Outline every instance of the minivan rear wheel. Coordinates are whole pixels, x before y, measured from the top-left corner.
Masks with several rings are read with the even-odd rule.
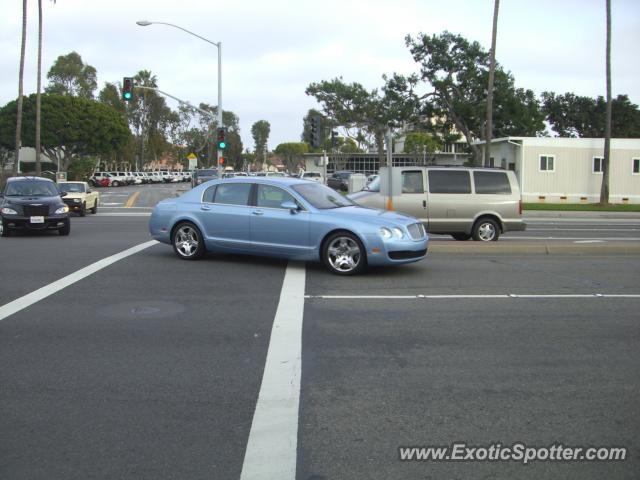
[[[497,241],[499,237],[500,233],[500,229],[496,221],[490,218],[481,218],[475,223],[473,231],[473,236],[474,240],[479,241],[487,242],[492,241]]]

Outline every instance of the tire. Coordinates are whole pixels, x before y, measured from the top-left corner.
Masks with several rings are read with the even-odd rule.
[[[330,272],[337,275],[354,275],[363,271],[367,263],[366,256],[366,252],[359,238],[353,234],[348,232],[336,232],[327,238],[323,244],[321,254],[323,262]]]
[[[98,202],[97,198],[94,202],[94,205],[91,209],[92,214],[96,214],[98,209]]]
[[[470,234],[462,233],[455,233],[453,234],[450,235],[456,240],[459,241],[465,241],[469,240],[472,236]]]
[[[111,186],[115,187],[119,187],[120,185],[119,181],[116,180],[111,183]]]
[[[83,202],[82,206],[81,207],[80,214],[79,212],[80,217],[85,217],[86,215],[86,202]]]
[[[202,257],[206,252],[203,237],[198,228],[193,224],[189,222],[180,222],[174,229],[172,236],[172,243],[174,251],[179,258],[186,260],[195,260]]]
[[[492,241],[497,241],[499,237],[500,233],[500,229],[498,223],[494,220],[490,218],[480,218],[475,224],[473,230],[473,236],[474,240],[479,241],[487,242]]]
[[[65,226],[59,229],[58,230],[59,235],[64,236],[68,236],[70,232],[70,221],[71,220],[67,219]]]
[[[11,236],[11,232],[6,226],[4,222],[4,220],[2,220],[2,221],[0,224],[0,237],[9,237]]]

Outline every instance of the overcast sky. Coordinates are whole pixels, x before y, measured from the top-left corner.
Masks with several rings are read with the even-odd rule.
[[[244,146],[252,149],[251,125],[261,119],[271,123],[270,150],[282,142],[300,141],[303,117],[310,108],[319,108],[314,99],[303,93],[308,84],[341,76],[345,82],[358,82],[370,89],[383,86],[382,74],[411,73],[418,69],[403,41],[406,34],[435,34],[447,30],[479,42],[489,50],[494,0],[328,0],[307,2],[291,0],[128,0],[43,0],[44,24],[43,81],[46,86],[46,74],[57,57],[76,50],[87,63],[97,68],[99,91],[106,82],[117,82],[145,68],[157,76],[159,89],[194,103],[217,104],[217,48],[177,29],[165,25],[136,26],[137,19],[173,23],[215,42],[222,41],[223,108],[238,114]],[[517,87],[529,88],[538,94],[544,91],[569,92],[593,97],[605,94],[605,0],[502,0],[498,29],[497,61],[514,75]],[[613,33],[612,44],[613,95],[628,94],[634,104],[640,104],[640,0],[612,0]],[[22,0],[0,0],[0,106],[17,97]],[[37,0],[28,0],[28,31],[25,74],[25,94],[36,91],[37,31]],[[178,103],[168,98],[167,102],[174,110]]]

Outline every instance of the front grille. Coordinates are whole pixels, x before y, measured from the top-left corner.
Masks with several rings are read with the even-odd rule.
[[[49,212],[49,206],[47,205],[40,206],[30,205],[23,205],[24,216],[48,216]]]
[[[424,238],[425,236],[425,231],[424,227],[422,223],[415,223],[408,226],[408,230],[410,237],[414,240],[419,240]]]
[[[414,251],[397,251],[389,252],[388,254],[391,259],[398,260],[406,259],[419,258],[426,255],[427,251],[425,248],[424,250]]]

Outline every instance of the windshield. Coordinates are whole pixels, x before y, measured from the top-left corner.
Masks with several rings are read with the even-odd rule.
[[[375,192],[379,192],[380,190],[380,176],[378,176],[368,184],[363,190]]]
[[[84,184],[80,183],[60,183],[59,186],[60,190],[64,192],[76,192],[80,193],[85,192],[85,188]]]
[[[8,183],[5,195],[10,196],[58,196],[59,192],[52,182],[38,181],[16,181]]]
[[[294,185],[292,188],[314,207],[320,209],[331,209],[355,205],[352,201],[327,186],[316,183],[304,183],[306,184]]]

